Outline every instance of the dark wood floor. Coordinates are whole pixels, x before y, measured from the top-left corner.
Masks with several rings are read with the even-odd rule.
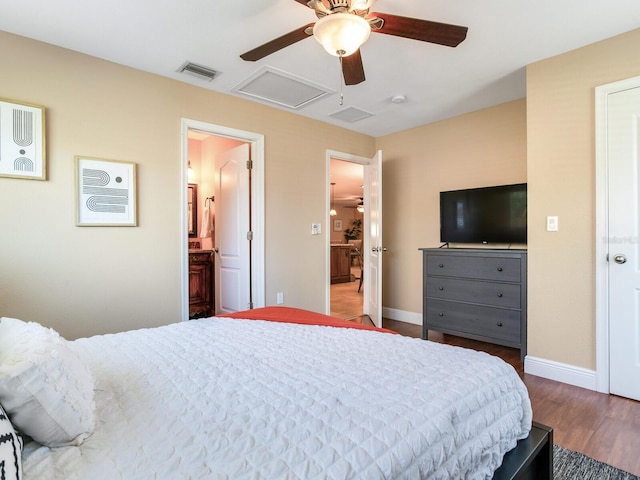
[[[524,368],[517,350],[430,331],[429,340],[488,352],[497,356],[512,364],[523,380],[528,389],[532,404],[534,421],[550,426],[554,429],[554,443],[569,449],[577,451],[631,473],[640,477],[640,402],[610,395],[603,394],[524,373]],[[383,319],[383,327],[411,337],[421,337],[422,326],[387,319]]]

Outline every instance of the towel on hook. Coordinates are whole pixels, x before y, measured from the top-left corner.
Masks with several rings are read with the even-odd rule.
[[[205,208],[202,217],[202,222],[200,234],[200,238],[210,238],[212,231],[212,224],[211,220],[210,205],[209,207],[210,202],[206,202]]]

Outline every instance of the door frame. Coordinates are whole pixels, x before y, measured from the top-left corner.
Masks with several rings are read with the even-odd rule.
[[[188,238],[187,199],[188,169],[188,130],[197,130],[215,136],[230,138],[250,145],[252,163],[251,200],[252,204],[251,217],[251,223],[253,231],[253,239],[251,243],[251,278],[254,308],[265,307],[265,220],[264,158],[265,144],[264,135],[190,119],[181,118],[181,157],[180,194],[180,232],[181,236],[180,247],[181,269],[181,313],[182,321],[189,320]]]
[[[595,115],[596,123],[595,127],[596,221],[595,227],[596,307],[596,391],[603,393],[610,393],[609,328],[609,282],[608,259],[609,250],[608,211],[608,174],[607,133],[608,95],[621,91],[640,87],[640,76],[627,79],[595,87]]]
[[[326,150],[326,179],[325,183],[326,187],[325,195],[326,199],[326,223],[327,227],[325,233],[326,254],[325,277],[325,311],[328,316],[331,312],[331,263],[330,259],[331,253],[330,247],[331,239],[331,218],[329,214],[331,201],[331,159],[360,164],[365,168],[363,173],[365,185],[364,194],[364,200],[365,204],[369,204],[369,197],[370,193],[366,180],[368,176],[368,168],[372,160],[371,158],[332,150]],[[363,252],[368,251],[369,245],[369,231],[368,219],[366,215],[363,218]],[[365,277],[363,288],[366,293],[370,287],[367,277]],[[363,255],[364,264],[363,269],[367,272],[368,262],[368,256]],[[363,295],[363,314],[368,314],[365,310],[365,295]],[[377,300],[381,302],[381,298]]]

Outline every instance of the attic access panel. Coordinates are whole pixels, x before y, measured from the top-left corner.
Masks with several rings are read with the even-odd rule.
[[[271,67],[265,66],[260,69],[236,86],[233,91],[256,99],[293,109],[298,109],[335,92],[331,89],[311,81]]]

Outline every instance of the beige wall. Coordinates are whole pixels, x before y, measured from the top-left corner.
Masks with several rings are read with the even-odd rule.
[[[527,66],[527,97],[529,220],[529,284],[529,344],[528,353],[533,356],[591,369],[596,368],[595,349],[595,151],[594,139],[595,123],[594,90],[596,86],[640,75],[640,29],[629,33]],[[544,231],[546,215],[558,215],[560,231],[553,233]]]
[[[326,149],[372,157],[375,148],[373,138],[231,96],[219,94],[20,37],[0,32],[0,64],[12,66],[2,70],[0,97],[46,106],[48,169],[48,182],[0,178],[0,315],[38,321],[55,328],[68,338],[174,322],[180,320],[181,256],[180,219],[181,117],[265,135],[266,253],[266,300],[273,305],[277,291],[284,291],[287,304],[324,312],[325,305],[325,276],[308,273],[326,271],[326,236],[310,236],[311,222],[326,222]],[[75,227],[74,154],[137,162],[139,227]]]
[[[378,138],[375,147],[383,151],[383,245],[388,249],[383,258],[383,306],[422,315],[422,258],[418,248],[439,246],[439,191],[456,189],[526,182],[526,121],[525,100],[521,99],[451,119]]]

